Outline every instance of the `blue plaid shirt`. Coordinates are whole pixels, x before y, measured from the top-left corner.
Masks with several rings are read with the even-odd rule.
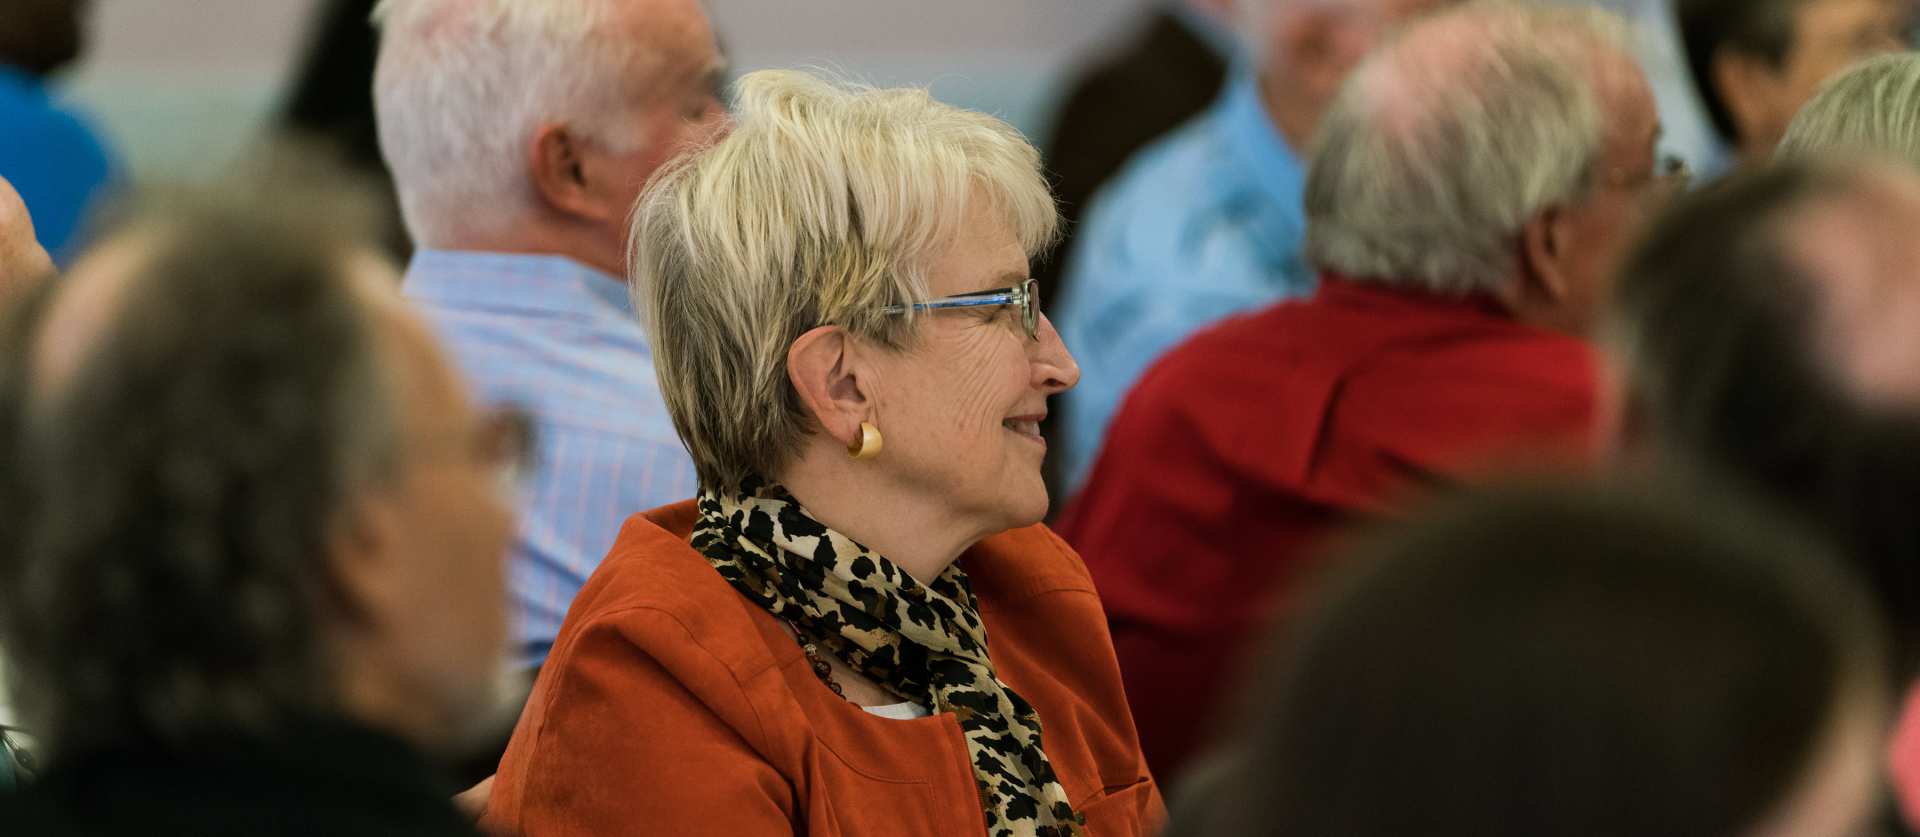
[[[1076,237],[1065,294],[1051,316],[1083,371],[1079,384],[1062,396],[1067,434],[1062,449],[1067,490],[1077,490],[1096,458],[1107,427],[1127,392],[1155,359],[1196,331],[1227,316],[1311,292],[1317,283],[1302,258],[1305,227],[1303,199],[1305,168],[1268,117],[1253,73],[1240,71],[1210,110],[1141,152],[1096,196]]]
[[[510,571],[526,665],[543,662],[574,597],[611,547],[625,519],[632,514],[692,497],[696,490],[695,470],[669,419],[655,375],[649,345],[620,280],[560,256],[422,250],[414,258],[405,277],[405,293],[425,310],[479,397],[490,403],[512,402],[533,412],[540,431],[540,468],[521,503],[521,529]]]

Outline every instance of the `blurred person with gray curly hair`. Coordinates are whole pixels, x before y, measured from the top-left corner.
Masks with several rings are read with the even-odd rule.
[[[321,199],[268,201],[224,195],[156,205],[84,256],[59,283],[42,283],[7,313],[0,345],[0,531],[10,548],[0,565],[0,631],[22,720],[44,745],[39,780],[19,798],[0,802],[0,821],[24,834],[473,835],[430,762],[457,753],[501,719],[508,649],[504,562],[514,523],[504,475],[517,471],[527,446],[515,412],[479,409],[352,214]],[[285,195],[285,190],[243,185],[227,192]]]

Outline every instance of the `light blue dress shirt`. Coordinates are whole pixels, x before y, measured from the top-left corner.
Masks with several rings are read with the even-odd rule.
[[[81,243],[79,239],[93,206],[116,176],[117,162],[96,130],[79,115],[54,101],[40,79],[12,67],[0,66],[0,177],[6,178],[21,195],[41,244],[61,264],[68,263]]]
[[[414,258],[405,277],[404,291],[424,310],[477,394],[485,403],[513,403],[531,411],[538,423],[539,470],[521,499],[521,526],[509,576],[526,665],[539,665],[546,657],[572,600],[610,548],[628,516],[694,496],[697,482],[693,464],[670,422],[655,375],[650,348],[620,280],[560,256],[422,250]]]
[[[1077,489],[1095,460],[1107,426],[1129,389],[1155,359],[1196,331],[1227,316],[1311,292],[1316,279],[1302,259],[1304,166],[1268,117],[1253,73],[1240,71],[1210,110],[1138,154],[1093,200],[1075,244],[1067,289],[1051,316],[1083,372],[1078,386],[1064,394],[1064,473],[1069,492]]]

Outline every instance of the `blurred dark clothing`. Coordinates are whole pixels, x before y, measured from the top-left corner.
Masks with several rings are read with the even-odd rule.
[[[1509,456],[1556,456],[1579,463],[1591,455],[1596,405],[1595,359],[1587,342],[1516,323],[1485,298],[1453,298],[1324,276],[1316,295],[1227,320],[1168,353],[1141,380],[1116,416],[1104,450],[1081,493],[1062,514],[1057,530],[1083,555],[1102,597],[1144,751],[1153,774],[1172,784],[1210,733],[1248,643],[1263,633],[1276,603],[1295,586],[1308,557],[1330,531],[1358,516],[1389,511],[1417,490],[1467,481]]]
[[[1133,40],[1089,66],[1070,84],[1043,156],[1063,213],[1065,237],[1051,255],[1034,266],[1043,300],[1060,299],[1059,286],[1075,226],[1093,195],[1135,152],[1206,108],[1221,90],[1227,71],[1227,59],[1175,11],[1159,7]]]
[[[50,767],[26,792],[14,797],[0,796],[0,831],[21,835],[197,835],[201,837],[384,835],[477,837],[480,833],[449,801],[453,791],[436,777],[422,756],[395,738],[341,720],[300,723],[271,741],[238,734],[205,736],[188,748],[136,746],[77,757]]]
[[[338,161],[359,174],[382,193],[388,212],[383,240],[391,254],[404,263],[412,250],[380,149],[371,92],[378,52],[378,33],[369,20],[378,0],[331,0],[322,6],[314,21],[306,53],[299,66],[282,113],[280,130],[303,142],[319,142],[338,155]]]

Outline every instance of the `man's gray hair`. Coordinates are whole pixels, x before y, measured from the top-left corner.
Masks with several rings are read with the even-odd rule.
[[[1900,159],[1920,166],[1920,54],[1908,52],[1887,55],[1863,61],[1830,81],[1795,116],[1774,155],[1781,159],[1860,152]]]
[[[1307,217],[1306,256],[1316,267],[1356,279],[1408,285],[1439,293],[1462,294],[1494,290],[1516,273],[1517,236],[1527,220],[1547,209],[1579,201],[1591,187],[1605,133],[1596,81],[1612,61],[1633,61],[1626,25],[1616,17],[1597,9],[1527,5],[1483,0],[1420,21],[1368,58],[1348,81],[1324,120],[1313,148],[1304,199]]]
[[[560,122],[621,152],[637,148],[646,140],[627,127],[637,95],[633,81],[644,76],[646,56],[628,33],[613,31],[618,4],[600,0],[383,0],[373,14],[383,33],[374,90],[380,145],[392,174],[410,233],[425,246],[443,246],[456,236],[501,233],[534,197],[526,169],[527,144],[542,121]]]

